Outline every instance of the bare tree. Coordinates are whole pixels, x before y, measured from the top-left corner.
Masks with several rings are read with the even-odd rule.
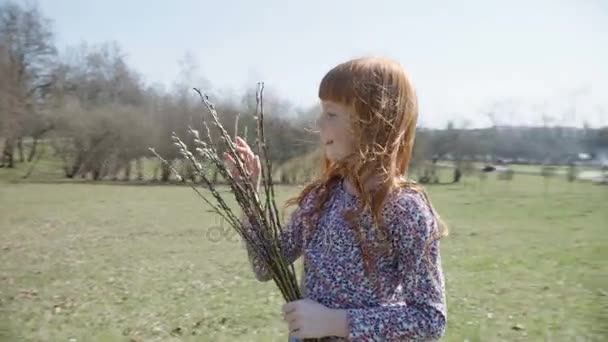
[[[11,103],[12,97],[10,83],[9,83],[11,71],[9,67],[8,49],[0,42],[0,138],[5,138],[8,134],[10,120],[9,111],[12,106]],[[5,151],[3,147],[1,151]]]
[[[46,123],[41,113],[40,108],[50,91],[53,81],[53,69],[56,53],[50,21],[43,16],[38,7],[34,6],[23,8],[11,1],[0,5],[0,41],[5,50],[8,72],[4,75],[11,86],[10,93],[11,100],[6,103],[4,132],[5,140],[2,162],[5,167],[14,167],[14,151],[15,147],[19,150],[20,161],[25,161],[22,142],[24,137],[45,129]]]
[[[63,159],[66,178],[90,175],[94,179],[100,179],[107,176],[117,178],[117,174],[124,170],[125,178],[130,178],[131,162],[136,161],[144,155],[152,135],[151,124],[153,118],[147,114],[146,99],[139,76],[127,64],[119,46],[113,42],[94,46],[81,45],[67,51],[57,72],[55,100],[58,104],[53,123],[57,128],[53,145],[58,155]]]

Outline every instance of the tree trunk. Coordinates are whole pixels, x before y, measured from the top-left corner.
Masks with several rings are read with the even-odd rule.
[[[71,167],[66,174],[67,178],[72,178],[76,177],[78,172],[80,171],[84,158],[84,153],[83,151],[79,151],[74,162]],[[83,175],[85,174],[83,171]]]
[[[129,161],[125,162],[125,171],[123,181],[129,181],[131,177],[130,178],[131,172],[131,167],[132,169],[131,163],[132,162]]]
[[[453,183],[458,183],[460,181],[462,174],[462,172],[459,166],[458,166],[454,169],[453,178]]]
[[[73,175],[71,173],[70,168],[66,163],[63,168],[64,169],[64,173],[66,178],[73,178]]]
[[[115,162],[115,166],[114,164],[111,171],[111,180],[114,181],[118,181],[118,175],[120,171],[119,165],[118,167],[116,160]]]
[[[161,181],[164,182],[168,182],[171,174],[170,166],[163,163],[161,167]],[[171,161],[167,161],[170,163],[171,163]]]
[[[100,179],[101,177],[101,167],[99,166],[97,166],[93,168],[92,173],[92,179],[96,181]]]
[[[33,173],[35,167],[40,160],[45,151],[45,149],[46,148],[42,147],[40,153],[34,156],[36,157],[32,164],[31,165],[27,173],[21,178],[26,179]]]
[[[27,162],[32,162],[36,154],[37,150],[38,143],[39,139],[37,136],[34,136],[33,139],[32,147],[29,152],[28,159],[27,157]]]
[[[21,137],[20,136],[17,140],[17,147],[19,155],[19,160],[21,163],[25,162],[25,159],[23,149],[23,138]]]
[[[142,159],[140,158],[136,158],[136,166],[137,178],[140,182],[141,181],[144,179],[143,172],[143,166]]]
[[[155,166],[153,172],[153,176],[152,181],[158,181],[158,173],[159,167],[157,166]]]
[[[2,167],[13,168],[14,166],[13,160],[14,154],[14,149],[13,142],[9,137],[5,142],[4,148],[2,156]]]
[[[100,179],[104,179],[108,176],[109,172],[110,169],[107,161],[103,163],[100,168]]]
[[[53,123],[45,128],[33,134],[32,139],[33,137],[33,143],[28,156],[27,161],[30,162],[34,160],[37,150],[39,139],[54,128],[54,127]]]
[[[108,177],[113,181],[117,181],[118,179],[118,175],[120,171],[120,165],[116,156],[114,156],[109,159],[108,166]]]

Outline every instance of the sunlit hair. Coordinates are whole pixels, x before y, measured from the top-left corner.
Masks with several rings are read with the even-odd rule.
[[[306,236],[312,236],[321,210],[329,198],[331,186],[342,179],[347,179],[351,181],[363,206],[370,209],[375,229],[380,229],[378,236],[385,236],[386,231],[382,224],[382,208],[385,200],[390,193],[399,188],[406,188],[420,193],[433,212],[435,212],[424,190],[414,182],[407,180],[408,167],[410,162],[415,138],[418,107],[415,91],[410,78],[399,63],[385,58],[368,57],[351,60],[336,66],[325,75],[320,84],[318,95],[321,100],[334,102],[351,107],[354,117],[350,118],[351,128],[358,146],[355,146],[355,153],[337,162],[333,162],[323,157],[318,178],[306,186],[299,196],[288,201],[288,205],[299,204],[313,191],[316,199],[314,209],[307,213]],[[360,232],[359,226],[354,221],[357,211],[353,210],[345,214],[352,228],[356,230],[367,270],[373,265],[373,258],[380,250],[366,241],[367,232]],[[436,214],[437,224],[435,238],[438,239],[447,234],[447,228]],[[371,189],[365,186],[372,176],[375,182]]]

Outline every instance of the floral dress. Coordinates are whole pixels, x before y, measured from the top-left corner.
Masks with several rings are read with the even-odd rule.
[[[348,339],[329,337],[323,340],[332,341],[422,341],[439,339],[445,331],[447,316],[444,281],[439,250],[439,241],[433,238],[438,227],[434,214],[420,194],[408,189],[400,189],[389,194],[382,211],[383,219],[388,231],[391,252],[376,258],[372,273],[365,274],[361,249],[353,229],[349,227],[343,214],[347,209],[359,208],[360,202],[358,197],[347,192],[343,181],[338,181],[332,187],[330,196],[319,217],[318,224],[311,237],[304,239],[302,215],[314,204],[313,195],[309,195],[293,213],[281,236],[282,251],[289,262],[294,262],[299,256],[304,256],[304,277],[301,285],[305,297],[331,308],[347,310],[349,334]],[[258,280],[264,281],[272,279],[263,262],[250,253],[254,272]],[[357,221],[363,232],[373,232],[370,211],[367,209],[359,212]]]

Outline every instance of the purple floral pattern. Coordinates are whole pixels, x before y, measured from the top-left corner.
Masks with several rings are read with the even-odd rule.
[[[377,258],[373,274],[365,275],[361,250],[353,231],[342,214],[346,210],[360,207],[359,199],[346,191],[343,182],[339,181],[332,187],[330,197],[319,218],[318,226],[308,241],[304,241],[302,229],[302,214],[311,208],[313,202],[310,196],[293,212],[281,238],[283,251],[287,259],[293,263],[300,255],[304,257],[304,277],[302,286],[305,297],[316,301],[328,307],[347,310],[349,329],[348,341],[421,341],[438,339],[443,335],[447,320],[444,280],[439,249],[439,242],[433,239],[437,226],[435,217],[421,195],[410,190],[400,189],[390,194],[381,212],[390,237],[390,252]],[[262,281],[272,279],[263,264],[250,253],[256,278]],[[371,216],[368,209],[360,212],[358,221],[364,232],[371,232]],[[344,341],[336,338],[331,340]]]

